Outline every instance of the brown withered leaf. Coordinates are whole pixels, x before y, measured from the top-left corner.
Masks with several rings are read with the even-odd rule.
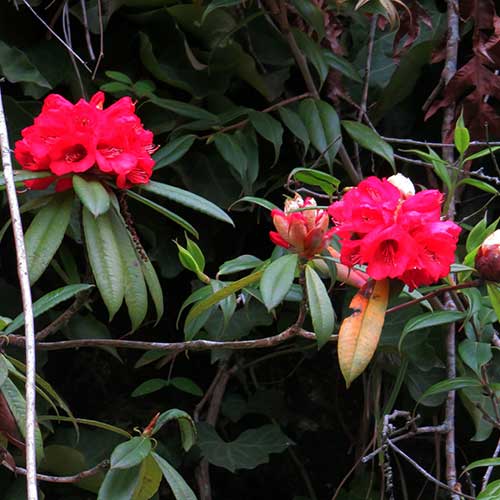
[[[20,434],[14,417],[8,405],[7,401],[0,391],[0,432],[8,441],[19,449],[24,450],[25,446],[23,442]]]
[[[394,38],[393,51],[393,57],[398,58],[410,48],[420,33],[422,23],[432,29],[432,20],[427,12],[417,0],[411,0],[407,5],[407,9],[402,9],[400,13],[400,21],[399,28]],[[406,35],[406,38],[401,48],[398,47],[401,41]]]

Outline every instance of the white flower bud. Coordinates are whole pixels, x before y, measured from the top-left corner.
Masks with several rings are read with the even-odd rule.
[[[399,173],[392,176],[386,180],[393,185],[398,188],[404,198],[408,198],[411,196],[415,195],[415,188],[413,184],[409,178]]]

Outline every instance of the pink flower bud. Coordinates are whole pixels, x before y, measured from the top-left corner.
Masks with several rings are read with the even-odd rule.
[[[475,261],[475,265],[481,277],[489,281],[500,282],[500,230],[497,230],[486,238],[478,250]]]

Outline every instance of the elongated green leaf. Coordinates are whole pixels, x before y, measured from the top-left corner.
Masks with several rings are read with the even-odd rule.
[[[141,436],[137,436],[124,443],[119,444],[114,450],[110,459],[110,464],[112,469],[127,469],[135,466],[141,463],[149,454],[151,450],[151,439]]]
[[[418,330],[434,326],[437,326],[451,323],[459,321],[466,317],[466,313],[458,311],[438,311],[434,312],[428,312],[410,319],[406,324],[403,330],[399,343],[399,348],[400,350],[404,340],[409,333]]]
[[[342,138],[339,118],[334,108],[329,104],[321,100],[305,99],[300,103],[299,110],[300,117],[304,123],[311,141],[313,145],[319,153],[323,155],[331,169],[334,159],[340,147]]]
[[[236,136],[223,133],[219,133],[214,136],[214,142],[217,149],[220,154],[224,159],[232,168],[236,174],[236,177],[240,179],[243,183],[247,176],[247,158]]]
[[[325,32],[323,12],[312,2],[308,0],[292,0],[292,3],[299,13],[301,17],[311,25],[318,35],[320,40],[325,37]]]
[[[282,144],[283,128],[279,122],[267,113],[262,113],[254,111],[249,114],[250,123],[260,135],[273,144],[275,153],[274,164],[277,162]]]
[[[162,471],[150,453],[142,463],[139,473],[139,482],[135,490],[131,500],[149,500],[158,491],[162,477]]]
[[[187,451],[193,446],[196,440],[197,436],[196,426],[195,426],[194,422],[188,413],[178,409],[170,409],[160,415],[152,431],[152,435],[154,435],[167,423],[175,420],[178,423],[181,436],[182,445],[184,450]]]
[[[323,49],[323,56],[326,62],[330,67],[335,69],[341,73],[348,78],[352,80],[360,83],[362,80],[356,67],[351,64],[348,60],[333,53],[331,50]]]
[[[238,203],[245,202],[253,203],[263,207],[269,210],[278,209],[278,207],[273,203],[265,199],[257,197],[250,196],[246,196],[242,198],[233,203],[233,204],[230,208]]]
[[[498,151],[500,148],[500,146],[494,146],[480,151],[468,156],[464,159],[464,162],[474,160],[485,156],[490,155],[494,152]]]
[[[146,284],[142,270],[141,259],[133,244],[127,229],[121,218],[113,209],[110,214],[113,233],[118,246],[123,265],[125,284],[124,298],[132,325],[132,331],[135,331],[141,324],[146,316],[148,307],[148,298]]]
[[[394,169],[395,167],[394,154],[392,146],[382,139],[377,133],[367,126],[361,123],[353,121],[343,120],[342,125],[354,141],[356,142],[364,148],[369,150],[385,159]]]
[[[130,85],[133,83],[131,79],[125,74],[121,72],[109,70],[105,71],[105,75],[109,78],[119,82],[124,83]]]
[[[173,377],[168,381],[168,385],[176,388],[177,389],[194,396],[201,397],[203,396],[203,391],[194,381],[189,378],[185,377]]]
[[[225,275],[240,272],[246,270],[253,269],[264,262],[260,259],[251,255],[242,255],[234,259],[228,261],[221,265],[217,274],[217,276]]]
[[[56,196],[50,202],[39,211],[33,220],[25,235],[25,240],[30,278],[30,283],[33,284],[38,280],[50,263],[61,243],[63,239],[70,220],[73,201],[73,197],[71,193],[64,193]]]
[[[33,310],[34,318],[46,312],[61,303],[75,296],[75,295],[92,287],[94,285],[86,284],[76,284],[62,287],[53,291],[48,293],[33,303]],[[8,326],[5,331],[5,333],[9,334],[15,331],[24,325],[24,312],[15,318]]]
[[[179,137],[173,140],[157,151],[153,156],[156,163],[155,166],[155,171],[170,165],[184,156],[191,147],[197,136],[191,134]]]
[[[8,371],[8,366],[4,356],[0,354],[0,388],[8,376],[8,375],[9,369]]]
[[[180,101],[170,99],[160,98],[156,96],[149,96],[150,101],[158,106],[173,112],[181,116],[183,116],[197,120],[206,120],[216,122],[218,121],[217,116],[207,111],[200,107]]]
[[[149,207],[168,218],[174,222],[179,225],[184,229],[197,238],[199,237],[197,230],[188,222],[183,218],[174,213],[160,205],[146,198],[131,190],[127,190],[127,195],[132,198],[140,202]]]
[[[281,303],[291,287],[293,282],[298,261],[298,254],[288,254],[279,258],[270,264],[264,271],[260,284],[260,288],[264,303],[269,311],[273,309],[280,303]]]
[[[471,387],[480,387],[481,385],[479,380],[468,377],[458,377],[453,379],[441,381],[433,385],[423,393],[418,402],[419,402],[430,396],[442,393],[461,389]]]
[[[7,377],[0,388],[0,392],[2,393],[15,420],[20,432],[23,437],[26,437],[25,433],[26,425],[26,403],[24,397],[14,383]],[[38,425],[35,421],[35,437],[36,455],[37,463],[39,463],[43,457],[43,442],[41,433]]]
[[[141,265],[143,274],[149,291],[153,300],[155,307],[157,319],[156,324],[158,323],[163,315],[164,311],[164,298],[162,288],[156,272],[153,265],[149,259],[147,261],[141,260]]]
[[[23,181],[43,178],[50,177],[52,173],[45,171],[38,171],[14,170],[14,179],[17,187],[23,185]],[[3,174],[4,173],[0,173],[0,190],[5,189],[5,178]]]
[[[483,342],[476,342],[469,339],[466,339],[460,343],[458,350],[461,358],[471,369],[475,371],[478,376],[481,376],[481,367],[491,360],[493,355],[492,352],[491,344]]]
[[[235,226],[230,217],[221,209],[216,205],[202,197],[188,191],[166,184],[151,181],[143,186],[141,187],[143,189],[198,211],[217,219]]]
[[[317,339],[319,349],[328,341],[333,332],[335,324],[334,312],[331,301],[326,288],[321,279],[318,275],[315,270],[308,265],[305,270],[307,293],[310,314]]]
[[[118,243],[114,234],[110,213],[108,212],[95,218],[84,206],[83,211],[83,227],[85,235],[85,240],[87,252],[94,277],[98,288],[109,312],[110,320],[112,319],[120,307],[124,298],[126,282],[125,275],[126,275],[122,260]]]
[[[257,271],[226,286],[206,299],[200,301],[191,309],[186,318],[185,322],[186,326],[193,322],[196,318],[216,304],[230,295],[241,289],[246,287],[260,279],[262,275],[263,271]]]
[[[460,181],[457,185],[457,186],[465,184],[470,185],[476,188],[491,194],[498,195],[499,191],[493,186],[483,181],[477,179],[465,178]]]
[[[324,57],[324,52],[320,44],[315,41],[306,34],[298,29],[293,28],[292,33],[299,48],[314,67],[319,77],[319,87],[321,87],[325,81],[328,74],[328,65]]]
[[[227,8],[238,5],[240,4],[242,0],[212,0],[207,6],[204,11],[201,19],[200,24],[203,24],[210,13],[220,8]]]
[[[92,180],[88,181],[80,176],[73,176],[73,187],[82,204],[96,217],[108,211],[110,206],[110,198],[108,192],[99,181]]]
[[[168,386],[168,381],[163,379],[153,378],[142,383],[132,392],[131,397],[137,397],[142,396],[156,392]],[[162,354],[165,355],[165,353]]]
[[[154,452],[151,454],[162,471],[164,477],[169,485],[176,500],[197,500],[195,494],[177,471],[165,460],[161,456]]]
[[[500,290],[497,284],[493,283],[487,283],[487,287],[488,295],[490,299],[492,307],[496,314],[498,322],[500,319]]]
[[[306,168],[300,168],[293,169],[289,176],[293,176],[297,180],[306,184],[320,187],[324,192],[330,196],[335,192],[340,184],[340,180],[324,172]]]
[[[463,472],[467,472],[473,469],[480,467],[485,467],[496,466],[500,465],[500,458],[487,458],[485,459],[477,460],[471,463],[465,468]]]
[[[137,465],[138,466],[127,469],[111,469],[107,472],[99,490],[97,500],[123,500],[132,498],[141,480],[140,474],[141,466]]]
[[[47,415],[43,415],[38,417],[38,421],[41,422],[46,421],[71,422],[71,424],[74,420],[77,424],[85,425],[109,431],[122,436],[129,439],[133,437],[125,430],[107,423],[94,420],[91,419],[75,418],[61,416]]]
[[[306,153],[309,147],[310,143],[309,135],[305,125],[299,115],[293,111],[285,107],[281,107],[278,111],[282,120],[285,125],[304,145],[304,153]]]
[[[462,127],[456,126],[454,133],[454,142],[457,149],[462,156],[468,148],[470,143],[470,136],[469,132],[466,127]]]

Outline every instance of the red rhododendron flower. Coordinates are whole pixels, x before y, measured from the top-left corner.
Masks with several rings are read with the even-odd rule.
[[[140,120],[135,113],[135,105],[129,97],[122,98],[108,108],[104,110],[104,92],[98,92],[88,102],[82,99],[74,105],[60,95],[52,94],[45,99],[40,115],[36,117],[32,126],[25,128],[22,132],[22,139],[16,143],[15,156],[22,168],[29,170],[46,170],[52,172],[54,176],[27,181],[26,186],[31,189],[44,189],[57,179],[56,190],[64,190],[72,187],[71,174],[85,172],[90,175],[107,175],[116,179],[116,183],[119,188],[128,188],[134,185],[148,183],[152,173],[154,161],[151,157],[154,148],[152,144],[153,136],[151,132],[144,129]]]
[[[306,198],[304,201],[297,193],[294,199],[285,201],[285,211],[274,209],[271,213],[277,232],[270,231],[270,237],[273,243],[288,249],[292,249],[302,257],[309,259],[323,250],[330,240],[334,230],[332,229],[328,230],[329,220],[326,210],[314,209],[316,202],[313,198]],[[311,208],[301,211],[293,211],[309,207]]]
[[[410,180],[399,174],[388,179],[367,178],[355,188],[349,190],[340,201],[329,206],[329,212],[336,226],[335,231],[341,240],[342,246],[340,257],[342,263],[351,266],[359,264],[367,265],[367,274],[377,280],[388,278],[399,278],[412,289],[422,285],[432,284],[448,274],[453,261],[458,238],[461,228],[451,221],[441,221],[441,206],[444,196],[437,190],[425,190],[416,194]]]

